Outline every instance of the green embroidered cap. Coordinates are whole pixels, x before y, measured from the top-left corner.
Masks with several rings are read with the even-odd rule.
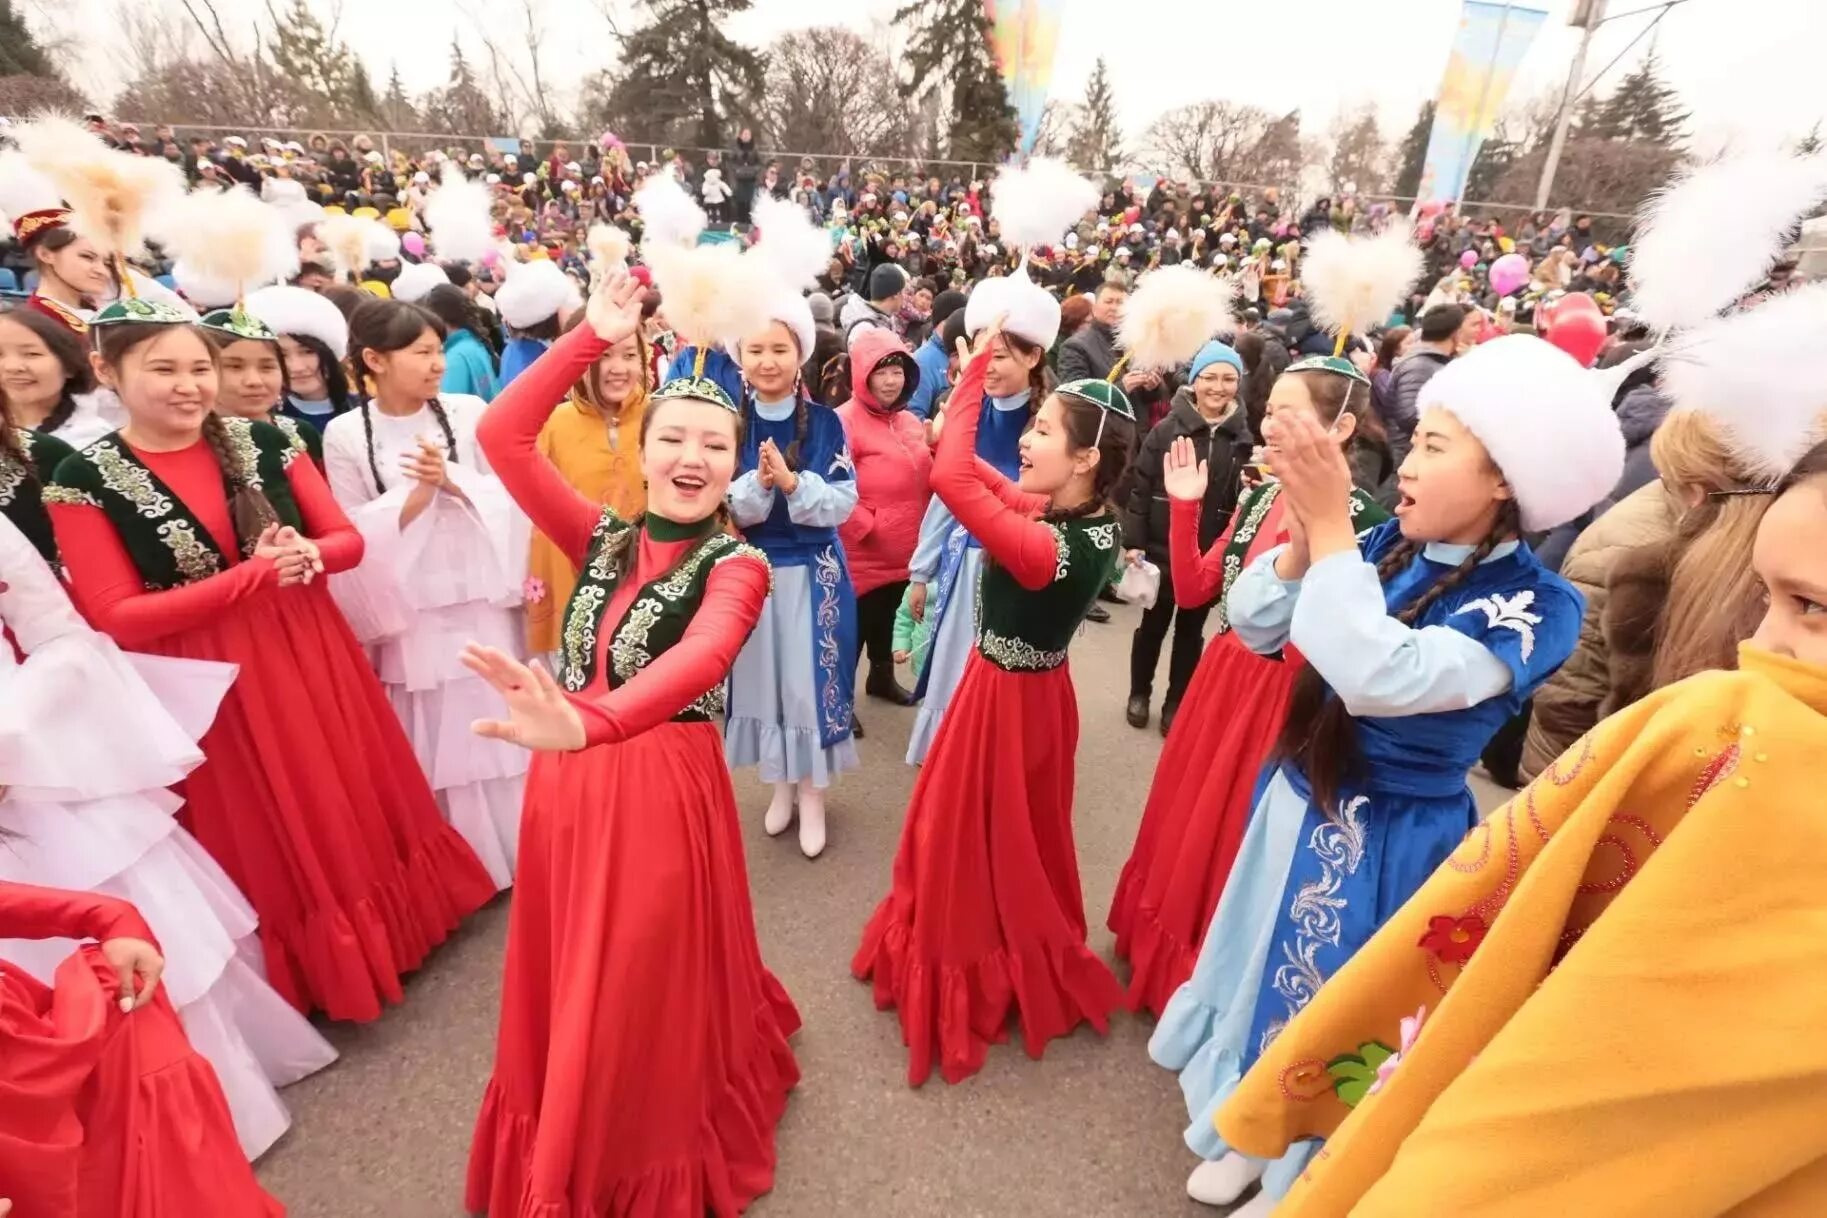
[[[145,298],[129,297],[118,300],[99,311],[89,322],[90,326],[130,323],[170,325],[194,323],[197,319],[195,315],[164,301]]]
[[[1133,422],[1137,420],[1132,404],[1122,389],[1116,385],[1101,379],[1087,378],[1062,384],[1056,390],[1059,394],[1072,396],[1099,406],[1106,411]]]
[[[690,399],[704,401],[734,413],[740,413],[739,409],[720,385],[710,378],[701,376],[681,376],[668,382],[652,395],[654,401],[677,399]]]
[[[1348,359],[1342,357],[1311,355],[1303,358],[1293,363],[1285,370],[1289,373],[1315,371],[1326,372],[1342,376],[1368,387],[1371,381]]]
[[[230,308],[218,309],[204,315],[200,320],[201,327],[235,339],[271,342],[277,342],[277,335],[262,321],[246,311],[242,305],[238,303]]]

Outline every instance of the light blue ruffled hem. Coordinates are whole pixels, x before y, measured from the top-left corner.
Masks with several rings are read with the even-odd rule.
[[[819,732],[814,729],[784,728],[778,724],[753,718],[732,718],[727,721],[724,734],[727,762],[732,769],[759,767],[759,777],[766,782],[799,782],[809,779],[817,789],[829,787],[838,774],[858,768],[860,763],[853,739],[847,737],[829,748],[821,746]]]

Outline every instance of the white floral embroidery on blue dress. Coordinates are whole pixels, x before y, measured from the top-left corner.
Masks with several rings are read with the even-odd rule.
[[[1505,628],[1517,633],[1521,640],[1521,658],[1526,662],[1532,654],[1535,639],[1533,627],[1542,623],[1542,616],[1528,611],[1534,600],[1534,590],[1525,589],[1509,596],[1499,593],[1469,601],[1455,611],[1455,616],[1476,609],[1485,612],[1490,629]]]
[[[827,474],[829,475],[847,471],[854,476],[855,468],[853,460],[846,445],[838,450],[831,461]]]
[[[1322,861],[1321,875],[1299,889],[1290,907],[1290,918],[1297,930],[1295,945],[1284,944],[1284,961],[1276,970],[1270,984],[1286,1004],[1286,1016],[1266,1029],[1259,1050],[1264,1052],[1285,1025],[1309,1003],[1326,980],[1314,958],[1321,945],[1339,946],[1342,913],[1347,901],[1338,895],[1344,879],[1355,874],[1364,857],[1366,827],[1359,813],[1370,801],[1361,795],[1340,804],[1338,818],[1323,821],[1312,832],[1308,847]]]

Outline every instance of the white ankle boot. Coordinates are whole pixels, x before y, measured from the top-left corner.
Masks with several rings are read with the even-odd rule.
[[[1234,1203],[1250,1185],[1259,1180],[1265,1169],[1265,1163],[1229,1151],[1219,1159],[1202,1162],[1190,1175],[1187,1184],[1187,1193],[1194,1201],[1213,1206],[1225,1206]]]
[[[787,782],[778,782],[774,784],[774,793],[764,818],[764,830],[771,837],[781,835],[792,823],[794,812],[794,784]]]
[[[1232,1211],[1228,1218],[1269,1218],[1281,1199],[1271,1197],[1266,1191],[1260,1191],[1248,1203]]]
[[[799,841],[802,852],[808,859],[816,858],[821,854],[826,844],[825,801],[825,792],[808,779],[798,785],[799,815]]]

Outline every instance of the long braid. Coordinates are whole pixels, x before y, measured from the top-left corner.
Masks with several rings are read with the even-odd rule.
[[[1363,763],[1354,718],[1317,671],[1308,665],[1297,678],[1273,756],[1296,763],[1309,781],[1315,804],[1331,817],[1341,783],[1357,776]],[[1433,603],[1465,582],[1499,544],[1520,536],[1518,509],[1513,499],[1502,502],[1491,529],[1470,555],[1455,568],[1434,581],[1424,593],[1395,614],[1396,620],[1411,626]],[[1407,567],[1423,548],[1405,537],[1386,554],[1377,566],[1379,582],[1384,584]]]
[[[803,442],[809,427],[809,414],[808,399],[796,382],[795,389],[795,427],[794,436],[783,456],[788,467],[796,472],[800,471],[800,456]]]
[[[364,431],[367,461],[374,481],[377,494],[384,494],[387,489],[383,481],[376,455],[371,407],[371,401],[364,396],[360,408]]]
[[[58,402],[42,422],[37,430],[46,433],[53,433],[62,427],[73,417],[77,404],[73,394],[66,388],[60,397]]]
[[[267,526],[278,522],[278,514],[262,491],[245,480],[230,449],[227,429],[221,417],[212,412],[204,416],[201,433],[211,450],[229,490],[229,502],[231,517],[239,541],[246,547],[259,537]]]
[[[13,425],[5,412],[3,404],[0,404],[0,464],[10,463],[18,466],[24,473],[27,479],[34,482],[38,481],[36,468],[27,449],[20,430]]]
[[[446,409],[439,398],[435,395],[426,403],[438,422],[443,433],[448,453],[448,460],[455,464],[459,461],[455,433]]]

